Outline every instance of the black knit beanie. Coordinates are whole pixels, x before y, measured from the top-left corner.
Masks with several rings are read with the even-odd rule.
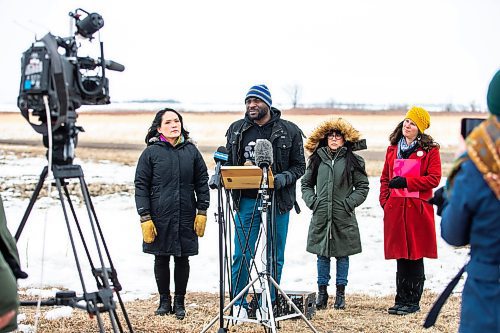
[[[500,116],[500,69],[494,76],[489,85],[487,96],[487,103],[489,111],[493,114]]]

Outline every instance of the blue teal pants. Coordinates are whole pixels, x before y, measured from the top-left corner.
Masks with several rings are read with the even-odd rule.
[[[231,272],[232,292],[234,298],[249,282],[249,265],[252,257],[255,257],[256,242],[259,235],[261,221],[259,209],[261,202],[254,199],[242,197],[240,201],[239,212],[235,218],[235,234],[234,241],[235,245]],[[276,234],[274,240],[267,239],[268,250],[271,244],[275,244],[277,269],[276,274],[272,274],[279,285],[284,261],[284,254],[289,222],[289,211],[280,215],[277,211],[275,216]],[[238,299],[234,304],[247,308],[246,293],[242,298]],[[261,268],[260,260],[256,260],[257,270],[261,272]],[[274,300],[274,288],[270,288],[271,294]],[[245,251],[244,250],[247,237],[248,239],[248,245]],[[252,215],[254,215],[253,224],[252,223]],[[270,211],[268,216],[270,219]],[[265,238],[265,235],[260,236]]]
[[[330,274],[330,266],[331,259],[328,257],[317,255],[317,270],[318,274],[317,285],[324,285],[328,286],[331,277]],[[336,257],[336,285],[347,285],[348,279],[347,281],[349,266],[349,256],[343,257]]]

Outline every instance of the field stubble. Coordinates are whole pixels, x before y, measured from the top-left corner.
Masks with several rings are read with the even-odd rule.
[[[460,301],[459,296],[452,296],[445,305],[435,327],[426,331],[420,326],[437,295],[425,291],[421,302],[422,312],[403,317],[387,315],[386,309],[393,304],[393,296],[381,297],[347,293],[347,307],[345,311],[337,311],[330,308],[316,313],[312,320],[313,325],[321,332],[456,332],[458,328]],[[85,131],[79,135],[79,146],[76,152],[78,158],[97,161],[102,160],[112,161],[134,166],[144,146],[144,137],[155,113],[150,112],[134,113],[107,113],[81,112],[77,124],[84,127]],[[359,113],[322,110],[319,112],[283,112],[283,117],[299,125],[306,136],[323,120],[333,117],[343,117],[352,123],[367,140],[369,149],[363,152],[369,175],[376,176],[381,172],[389,134],[402,118],[402,114],[365,112]],[[125,304],[136,332],[199,332],[218,312],[218,294],[189,292],[186,299],[188,315],[182,323],[171,316],[160,317],[152,315],[157,305],[157,296],[146,300],[137,300]],[[225,144],[225,133],[230,123],[241,117],[243,113],[187,113],[183,114],[186,126],[200,149],[210,169],[214,167],[213,154],[217,147]],[[0,134],[0,151],[4,154],[14,154],[19,157],[44,156],[46,149],[42,146],[41,138],[18,113],[0,113],[0,123],[2,127]],[[454,155],[461,147],[459,136],[460,119],[464,117],[484,117],[484,114],[464,114],[434,113],[431,117],[431,127],[428,132],[440,143],[443,162],[443,175],[447,174]],[[96,323],[83,311],[75,310],[72,317],[55,320],[40,319],[39,332],[85,332],[96,331]],[[281,323],[280,333],[305,332],[310,331],[302,320],[287,320]],[[245,324],[230,328],[230,332],[241,332],[245,333],[262,332],[262,326]],[[28,317],[22,324],[34,324],[34,308],[25,307],[20,310]],[[97,188],[93,195],[103,194]],[[209,331],[217,332],[217,324]]]
[[[408,333],[413,332],[431,333],[442,332],[447,333],[458,332],[460,297],[452,296],[444,306],[435,326],[429,329],[423,329],[422,324],[437,295],[425,291],[421,303],[421,311],[411,315],[403,316],[387,315],[387,308],[393,305],[393,296],[376,297],[359,294],[346,294],[347,305],[345,310],[334,310],[331,296],[328,309],[317,311],[311,320],[312,325],[320,332],[325,333],[341,332],[388,333]],[[158,296],[145,300],[140,300],[124,303],[135,332],[173,333],[183,333],[200,332],[212,319],[218,315],[218,295],[209,293],[188,292],[186,299],[187,316],[181,322],[171,315],[159,316],[154,315],[158,302]],[[86,312],[79,310],[75,310],[70,318],[60,318],[56,320],[48,320],[42,317],[39,324],[39,332],[92,332],[97,330],[95,319],[89,319]],[[312,332],[302,319],[292,319],[280,322],[281,328],[277,331],[281,333]],[[255,333],[263,331],[263,327],[255,324],[246,323],[241,325],[229,327],[229,332],[242,333]],[[34,308],[23,307],[20,311],[26,314],[27,320],[23,324],[34,324]],[[215,333],[219,326],[218,320],[208,332]],[[104,313],[105,323],[110,331],[108,316]]]
[[[154,112],[114,112],[81,112],[77,124],[86,130],[80,134],[76,157],[87,160],[107,160],[134,166],[145,145],[144,138],[154,116]],[[283,111],[283,117],[297,124],[307,137],[321,121],[334,117],[343,117],[361,132],[363,138],[367,139],[368,149],[359,153],[365,158],[368,175],[378,176],[381,172],[389,135],[403,116],[392,112],[355,112],[332,110],[321,110],[321,112],[303,110],[299,112]],[[226,142],[225,133],[230,124],[241,117],[243,113],[227,112],[205,113],[183,112],[185,126],[202,153],[209,169],[214,168],[213,155],[215,150]],[[20,155],[45,155],[45,150],[41,142],[41,135],[34,131],[19,113],[0,113],[0,121],[2,128],[0,135],[0,149]],[[463,117],[485,117],[485,114],[471,113],[433,113],[431,117],[431,126],[428,132],[440,144],[443,166],[443,175],[447,174],[456,153],[461,149],[462,143],[459,135],[460,121]]]

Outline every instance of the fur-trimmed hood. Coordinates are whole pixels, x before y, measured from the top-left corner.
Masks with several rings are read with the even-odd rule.
[[[342,118],[333,118],[335,119],[330,119],[323,122],[316,128],[308,138],[304,147],[311,154],[317,149],[320,142],[329,133],[335,131],[342,133],[346,142],[352,142],[357,149],[352,150],[357,150],[366,149],[366,143],[365,139],[361,139],[361,135],[359,131],[354,128],[351,124]]]

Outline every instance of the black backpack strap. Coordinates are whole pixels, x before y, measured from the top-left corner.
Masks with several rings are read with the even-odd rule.
[[[448,298],[460,279],[464,272],[466,268],[467,264],[465,264],[456,275],[450,282],[435,302],[429,312],[424,322],[423,327],[426,328],[432,327],[435,323],[442,307]]]

